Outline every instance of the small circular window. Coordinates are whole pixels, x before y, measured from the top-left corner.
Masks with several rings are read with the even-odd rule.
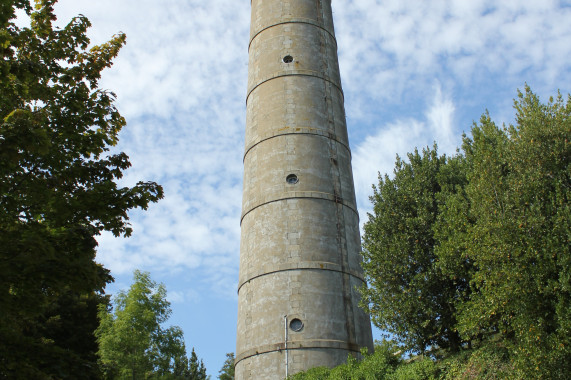
[[[298,182],[298,178],[295,174],[291,174],[286,177],[286,181],[288,184],[292,184],[292,185],[297,183]]]
[[[293,57],[291,55],[287,55],[283,57],[283,62],[287,64],[288,63],[294,62],[293,61]]]
[[[302,330],[304,326],[302,321],[299,319],[296,318],[292,320],[291,321],[289,325],[292,330],[296,332],[298,332]]]

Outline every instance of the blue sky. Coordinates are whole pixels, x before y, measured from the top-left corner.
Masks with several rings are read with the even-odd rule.
[[[127,44],[111,68],[105,72],[100,86],[118,94],[117,106],[129,123],[122,131],[117,149],[129,154],[132,164],[121,183],[129,186],[140,180],[152,180],[164,185],[166,198],[145,212],[130,213],[134,234],[130,239],[114,239],[109,233],[100,237],[97,259],[112,271],[116,281],[107,288],[112,293],[129,286],[134,268],[149,271],[153,279],[166,285],[173,310],[170,322],[183,328],[189,352],[192,346],[215,379],[227,353],[235,351],[242,169],[250,0],[60,0],[56,6],[57,26],[64,26],[71,17],[82,13],[94,23],[89,33],[93,43],[102,43],[119,31],[127,33]],[[565,95],[571,92],[571,0],[409,0],[332,0],[357,195],[362,223],[371,207],[368,198],[379,173],[392,172],[395,157],[437,141],[441,152],[453,153],[460,142],[461,132],[469,132],[471,125],[487,108],[497,124],[513,122],[512,104],[517,90],[528,83],[544,102],[559,89]]]

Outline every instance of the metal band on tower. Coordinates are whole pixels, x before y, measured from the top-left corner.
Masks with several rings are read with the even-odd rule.
[[[358,306],[359,296],[356,288],[364,285],[361,267],[359,227],[351,167],[351,155],[348,141],[330,0],[252,0],[251,37],[249,47],[249,68],[244,166],[244,184],[241,226],[241,241],[236,363],[236,379],[283,379],[287,373],[291,374],[317,366],[333,366],[343,363],[349,353],[358,353],[361,347],[373,348],[369,318]],[[287,327],[284,338],[284,319]]]

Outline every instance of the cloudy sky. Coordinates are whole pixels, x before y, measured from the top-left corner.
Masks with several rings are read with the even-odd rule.
[[[75,15],[84,14],[94,23],[89,33],[93,43],[102,43],[119,31],[127,33],[127,44],[101,82],[102,87],[114,91],[118,97],[117,106],[128,122],[117,148],[130,156],[133,166],[126,174],[123,184],[131,185],[140,180],[152,180],[164,185],[166,198],[145,212],[133,212],[130,218],[135,231],[131,239],[116,239],[106,234],[99,239],[98,260],[111,270],[116,282],[107,288],[112,293],[129,286],[134,268],[149,271],[154,280],[165,283],[174,312],[170,322],[183,328],[188,348],[194,347],[213,377],[217,376],[227,353],[235,349],[242,169],[250,0],[60,0],[56,8],[59,26],[63,26]],[[513,99],[526,82],[545,101],[559,89],[564,94],[571,92],[571,0],[332,0],[357,194],[362,223],[370,206],[368,198],[378,173],[392,172],[395,157],[437,141],[441,152],[454,153],[463,131],[469,132],[471,125],[487,108],[495,122],[513,122]]]

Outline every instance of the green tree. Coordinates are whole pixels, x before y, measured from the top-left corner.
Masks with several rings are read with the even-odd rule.
[[[63,29],[53,28],[55,0],[0,0],[0,162],[0,311],[0,377],[19,378],[96,378],[94,326],[96,304],[106,301],[102,290],[112,279],[107,270],[95,262],[96,236],[103,231],[125,236],[130,236],[127,212],[135,207],[145,208],[162,197],[162,188],[153,182],[141,182],[132,187],[119,188],[115,182],[131,164],[124,153],[108,154],[125,122],[114,105],[115,94],[97,88],[102,70],[109,67],[125,41],[125,35],[116,35],[107,43],[89,48],[86,32],[91,23],[83,16],[74,17]],[[26,13],[30,21],[30,27],[18,27],[14,22],[17,9]]]
[[[151,280],[149,273],[136,270],[134,274],[134,281],[127,292],[119,292],[114,299],[114,309],[101,307],[99,313],[101,323],[95,333],[99,344],[100,362],[106,377],[110,379],[137,379],[156,378],[202,380],[206,378],[206,371],[203,362],[199,361],[193,348],[191,358],[187,359],[182,330],[177,325],[163,329],[163,325],[171,315],[170,303],[166,300],[166,289],[163,284],[158,284]]]
[[[188,370],[188,374],[186,378],[190,380],[205,380],[208,378],[206,374],[206,369],[202,360],[199,360],[195,352],[193,347],[189,361]]]
[[[545,105],[527,86],[515,102],[516,124],[499,128],[486,113],[472,128],[470,137],[465,136],[461,151],[452,158],[438,157],[436,149],[408,154],[409,163],[397,159],[394,178],[381,177],[373,195],[374,212],[365,226],[364,247],[364,268],[371,287],[363,291],[375,323],[414,350],[421,351],[428,346],[438,347],[437,355],[448,354],[443,349],[474,348],[466,356],[458,355],[448,364],[463,376],[472,373],[488,374],[493,377],[528,378],[567,379],[571,374],[571,214],[569,203],[571,192],[571,151],[569,141],[571,134],[571,95],[565,100],[560,94]],[[416,365],[432,371],[430,363]],[[412,367],[398,370],[407,376]]]
[[[471,244],[466,247],[466,254],[477,267],[472,280],[473,295],[461,308],[459,328],[466,336],[481,333],[502,334],[521,377],[561,379],[571,376],[571,213],[569,203],[571,192],[571,95],[565,101],[561,95],[543,105],[528,86],[515,102],[516,124],[499,129],[486,113],[472,130],[472,138],[464,138],[463,150],[469,163],[467,194],[470,201],[470,213],[474,223],[465,231]]]
[[[331,369],[324,367],[318,367],[290,376],[291,380],[325,380],[329,379],[334,380],[344,379],[359,380],[386,380],[395,379],[395,373],[404,363],[401,357],[402,353],[402,349],[393,341],[384,340],[381,342],[375,342],[375,352],[369,355],[364,351],[362,360],[357,360],[353,356],[349,356],[346,363]]]
[[[363,248],[363,266],[369,287],[362,289],[365,306],[369,306],[373,323],[381,329],[391,334],[408,349],[417,352],[424,352],[427,347],[432,346],[459,351],[462,341],[456,329],[456,300],[466,298],[468,283],[462,276],[450,277],[444,275],[439,265],[436,250],[435,228],[443,205],[449,197],[459,195],[465,184],[464,162],[461,157],[438,156],[436,147],[407,155],[409,163],[397,158],[393,178],[379,176],[379,185],[374,187],[373,202],[374,210],[364,227]]]
[[[218,379],[223,380],[234,380],[235,360],[234,353],[227,353],[226,355],[226,359],[219,373]]]

